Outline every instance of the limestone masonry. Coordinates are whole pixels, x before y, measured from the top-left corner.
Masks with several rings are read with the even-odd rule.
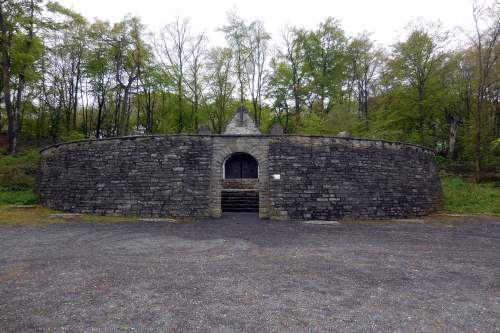
[[[252,204],[244,203],[242,193],[253,192],[252,199],[258,197],[258,213],[263,218],[300,220],[307,219],[374,218],[418,216],[427,214],[437,209],[441,201],[441,190],[433,152],[417,146],[394,142],[332,137],[287,135],[233,134],[219,135],[166,135],[117,138],[72,142],[51,146],[42,151],[36,186],[42,204],[51,208],[72,212],[121,215],[219,217],[224,210],[253,208]],[[251,174],[254,167],[259,177],[253,179],[238,179],[240,167],[242,174]],[[243,119],[247,123],[248,113],[239,111],[233,120]],[[244,131],[248,131],[248,126],[242,126]]]

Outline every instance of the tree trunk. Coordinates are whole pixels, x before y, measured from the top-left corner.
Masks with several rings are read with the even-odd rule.
[[[76,128],[76,124],[78,101],[78,93],[81,77],[81,64],[79,59],[77,64],[76,79],[76,83],[74,88],[74,92],[70,92],[74,94],[73,99],[73,103],[71,106],[73,110],[73,121],[72,126],[74,131]]]
[[[122,136],[126,135],[127,129],[128,118],[129,102],[130,93],[131,85],[130,80],[126,87],[125,87],[122,100],[121,103],[121,107],[120,111],[118,131],[117,135]]]
[[[113,135],[114,136],[118,135],[119,129],[120,117],[120,113],[122,100],[122,96],[121,91],[118,91],[115,97],[115,108],[114,112],[115,112],[114,116]]]
[[[11,73],[10,71],[11,61],[9,52],[10,50],[10,37],[7,30],[7,23],[5,22],[3,2],[0,2],[0,16],[1,38],[0,44],[2,52],[2,85],[4,96],[4,101],[8,119],[8,150],[9,154],[13,155],[16,153],[17,129],[16,121],[17,117],[13,108],[11,98],[10,77]]]
[[[101,123],[102,116],[102,112],[105,102],[105,97],[103,93],[103,96],[100,98],[98,98],[98,111],[96,129],[96,139],[100,139]]]
[[[418,127],[419,133],[420,145],[424,146],[425,141],[424,140],[424,115],[423,98],[424,100],[423,88],[419,87],[418,92],[418,102],[419,122],[419,129]]]
[[[184,126],[183,113],[183,106],[182,101],[183,103],[182,92],[182,81],[180,78],[178,81],[178,90],[177,88],[178,96],[178,108],[179,116],[178,114],[177,134],[178,134],[182,132]]]
[[[451,119],[450,120],[450,125],[448,143],[447,157],[448,159],[452,159],[453,157],[455,148],[458,129],[459,121],[458,117],[452,114],[453,115],[450,115]]]
[[[481,164],[482,157],[481,154],[481,122],[482,100],[483,100],[481,88],[478,88],[478,94],[476,104],[475,124],[476,129],[475,138],[475,175],[474,177],[476,182],[480,182]]]

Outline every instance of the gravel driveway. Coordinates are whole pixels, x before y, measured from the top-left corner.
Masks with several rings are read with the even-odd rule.
[[[0,227],[0,332],[188,332],[285,332],[356,331],[500,332],[500,220],[487,217],[435,218],[431,221],[346,223],[325,225],[259,220],[253,214],[235,214],[216,220],[177,223],[161,222],[110,223],[72,222],[61,224]]]

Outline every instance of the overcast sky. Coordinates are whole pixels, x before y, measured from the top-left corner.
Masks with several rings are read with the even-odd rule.
[[[339,18],[348,37],[364,31],[372,32],[375,40],[386,45],[393,44],[403,32],[404,27],[412,18],[421,17],[427,20],[440,20],[446,28],[453,29],[459,26],[470,28],[472,23],[471,8],[471,0],[304,0],[173,0],[156,1],[152,0],[59,0],[62,4],[75,10],[88,18],[96,17],[114,22],[119,20],[129,13],[141,17],[143,22],[147,25],[150,31],[154,32],[177,16],[190,18],[193,31],[206,31],[212,44],[221,44],[224,36],[214,30],[226,23],[226,12],[236,10],[239,15],[249,21],[257,19],[264,21],[266,28],[272,35],[276,42],[279,38],[280,29],[287,24],[311,29],[315,27],[328,16]]]

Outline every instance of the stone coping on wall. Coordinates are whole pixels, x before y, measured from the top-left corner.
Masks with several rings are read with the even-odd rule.
[[[414,148],[435,155],[435,151],[429,148],[414,144],[395,141],[376,139],[332,136],[322,135],[308,135],[292,134],[288,135],[252,134],[243,135],[223,134],[213,134],[209,135],[197,134],[160,134],[156,135],[144,135],[115,137],[111,137],[99,139],[86,139],[63,142],[47,146],[41,149],[40,153],[63,146],[76,144],[104,142],[109,141],[120,141],[142,139],[149,139],[167,137],[197,137],[238,138],[259,138],[266,139],[273,138],[277,139],[281,138],[294,139],[292,138],[305,139],[334,139],[344,143],[353,142],[379,145],[385,148],[408,147]]]

